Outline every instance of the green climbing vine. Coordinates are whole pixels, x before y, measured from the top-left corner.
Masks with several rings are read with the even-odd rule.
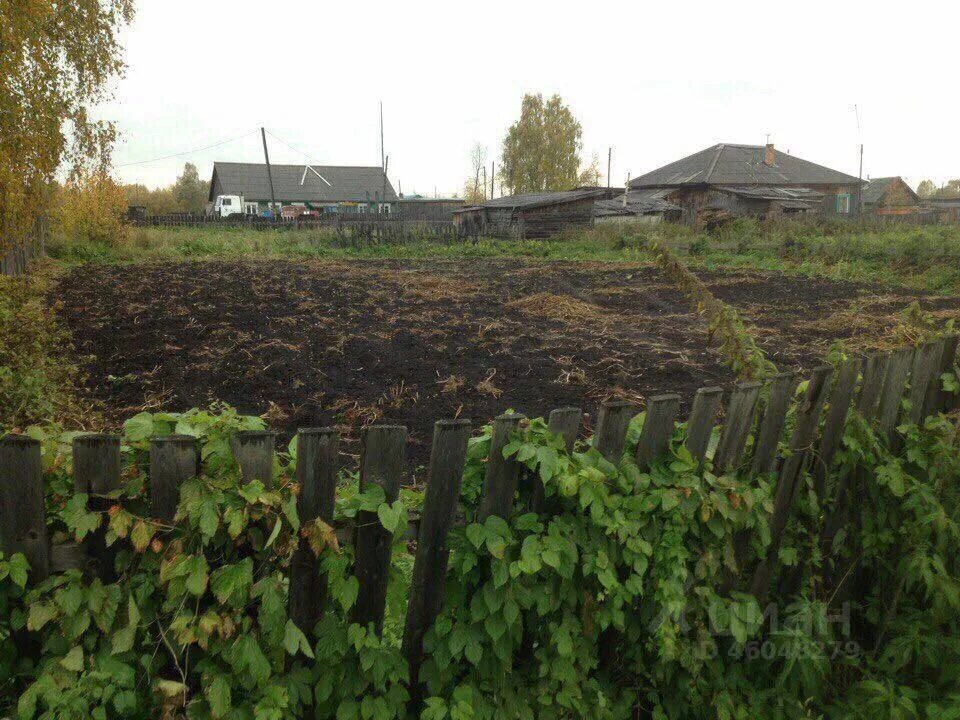
[[[295,444],[276,456],[276,486],[239,482],[229,442],[232,432],[262,428],[262,421],[221,406],[179,414],[139,414],[125,424],[123,486],[102,508],[72,490],[67,436],[51,428],[30,430],[44,445],[49,530],[54,543],[86,541],[99,533],[112,553],[113,583],[71,569],[33,585],[22,554],[0,560],[0,703],[22,720],[143,718],[388,720],[418,716],[426,720],[696,718],[960,718],[960,523],[960,435],[955,417],[940,416],[898,430],[899,444],[890,447],[858,416],[852,415],[821,499],[812,476],[803,476],[792,521],[781,544],[769,607],[761,607],[749,590],[750,571],[768,548],[775,479],[714,471],[710,457],[699,463],[684,449],[684,427],[676,427],[668,455],[643,470],[631,460],[645,417],[631,421],[623,458],[611,464],[587,441],[570,452],[539,418],[524,422],[503,452],[523,466],[513,515],[479,522],[476,514],[492,435],[488,426],[470,440],[461,496],[462,523],[450,534],[450,558],[444,605],[426,640],[420,705],[412,704],[412,683],[400,645],[412,564],[406,533],[408,511],[417,509],[421,494],[408,490],[390,504],[378,488],[361,493],[355,473],[343,473],[335,513],[340,522],[370,512],[393,537],[392,574],[382,635],[350,620],[359,592],[351,545],[320,520],[302,525],[296,513]],[[176,431],[200,441],[204,472],[182,486],[176,520],[168,525],[148,517],[147,439]],[[291,556],[304,537],[329,581],[329,602],[316,628],[298,629],[287,613],[287,587]],[[856,501],[843,507],[837,490],[848,477],[856,478]],[[819,534],[826,517],[842,518],[828,545]],[[543,486],[544,512],[530,512],[534,487]],[[749,551],[738,556],[735,543],[746,536]]]

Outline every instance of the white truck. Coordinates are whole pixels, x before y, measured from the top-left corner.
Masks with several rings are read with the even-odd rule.
[[[243,197],[238,195],[217,195],[213,209],[213,214],[218,217],[228,217],[237,214],[244,214],[245,208]]]

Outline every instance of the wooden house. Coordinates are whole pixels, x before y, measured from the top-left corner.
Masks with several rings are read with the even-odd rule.
[[[766,219],[791,214],[814,214],[833,217],[849,217],[857,214],[860,182],[858,178],[779,151],[771,143],[764,146],[718,144],[634,179],[629,185],[632,190],[667,190],[663,199],[681,208],[680,221],[696,227],[706,227],[739,216],[753,216]]]
[[[245,214],[256,215],[268,209],[271,201],[271,179],[278,211],[287,206],[293,206],[322,213],[347,213],[392,212],[398,199],[394,189],[380,167],[354,166],[288,165],[270,164],[270,174],[264,163],[215,162],[209,190],[209,199],[211,203],[220,195],[242,196]]]
[[[863,188],[862,193],[864,213],[876,216],[888,217],[916,215],[924,211],[919,197],[909,185],[900,177],[888,177],[870,180]]]

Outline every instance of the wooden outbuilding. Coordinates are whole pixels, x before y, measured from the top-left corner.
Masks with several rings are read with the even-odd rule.
[[[553,236],[566,229],[577,227],[588,227],[593,223],[595,201],[603,197],[606,191],[598,188],[510,196],[494,199],[480,205],[466,207],[454,212],[454,222],[469,234],[499,236],[507,235],[522,238],[543,238]]]
[[[862,191],[864,213],[884,217],[914,215],[923,212],[921,200],[912,188],[900,177],[887,177],[870,180],[864,187]]]

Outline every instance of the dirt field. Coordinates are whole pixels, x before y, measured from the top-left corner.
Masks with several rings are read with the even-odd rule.
[[[705,324],[654,268],[572,263],[522,264],[513,261],[303,263],[241,261],[120,266],[84,266],[63,278],[56,296],[89,376],[89,388],[117,421],[143,408],[185,409],[220,399],[253,414],[270,413],[273,425],[290,431],[298,426],[340,424],[354,427],[380,420],[408,424],[413,442],[412,461],[426,463],[433,420],[460,415],[481,422],[509,408],[539,416],[560,405],[577,404],[593,411],[601,399],[613,396],[640,399],[657,392],[677,391],[688,401],[697,387],[736,381],[709,345]],[[717,296],[739,307],[756,327],[763,345],[780,367],[813,365],[837,336],[863,343],[889,331],[892,315],[915,299],[913,295],[846,283],[741,273],[702,273]],[[956,315],[960,300],[938,300],[929,307]]]

